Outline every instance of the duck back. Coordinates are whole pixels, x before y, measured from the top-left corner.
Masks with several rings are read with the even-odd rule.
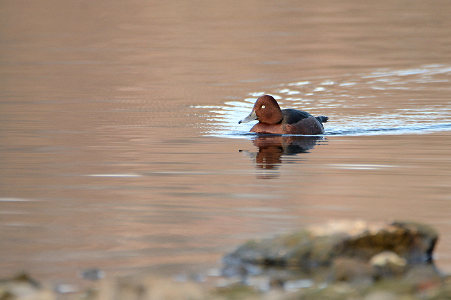
[[[282,109],[282,114],[283,116],[282,123],[289,124],[293,124],[299,122],[300,120],[312,117],[312,115],[304,111],[302,111],[294,109]]]

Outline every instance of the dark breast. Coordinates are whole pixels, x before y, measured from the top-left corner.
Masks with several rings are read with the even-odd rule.
[[[308,113],[303,111],[292,109],[283,109],[282,112],[283,117],[282,122],[284,124],[292,124],[296,123],[301,120],[313,116]]]

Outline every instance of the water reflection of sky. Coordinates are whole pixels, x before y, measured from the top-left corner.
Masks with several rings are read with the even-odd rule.
[[[365,74],[347,74],[341,77],[327,78],[318,78],[282,84],[260,91],[252,92],[243,99],[234,99],[225,101],[223,106],[194,106],[193,108],[207,111],[207,123],[204,128],[205,135],[213,136],[239,138],[249,138],[248,130],[254,125],[236,123],[250,112],[257,97],[266,94],[271,94],[277,99],[282,108],[293,108],[305,110],[315,115],[329,115],[329,122],[325,125],[326,135],[349,135],[418,134],[451,130],[451,107],[449,98],[428,99],[428,95],[440,92],[444,95],[451,95],[451,67],[443,65],[429,65],[417,68],[398,70],[378,70]]]

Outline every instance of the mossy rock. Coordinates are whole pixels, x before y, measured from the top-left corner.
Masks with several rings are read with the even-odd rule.
[[[371,224],[359,221],[338,223],[306,228],[296,233],[284,235],[258,241],[250,241],[245,243],[233,252],[224,257],[225,273],[231,275],[255,274],[269,267],[288,268],[295,267],[304,272],[308,273],[313,271],[317,268],[330,266],[337,257],[350,257],[364,261],[368,261],[377,254],[386,251],[390,251],[405,259],[408,264],[419,264],[431,262],[433,250],[438,238],[437,232],[432,228],[426,225],[412,222],[395,222],[391,224]]]

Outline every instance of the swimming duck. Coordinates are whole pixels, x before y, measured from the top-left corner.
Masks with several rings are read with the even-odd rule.
[[[295,134],[310,135],[323,134],[324,132],[323,123],[327,122],[328,117],[324,116],[315,117],[308,113],[307,112],[293,109],[280,109],[279,105],[273,97],[269,95],[264,95],[258,98],[250,114],[238,123],[245,123],[254,120],[258,120],[259,122],[251,128],[250,132],[274,134]]]

